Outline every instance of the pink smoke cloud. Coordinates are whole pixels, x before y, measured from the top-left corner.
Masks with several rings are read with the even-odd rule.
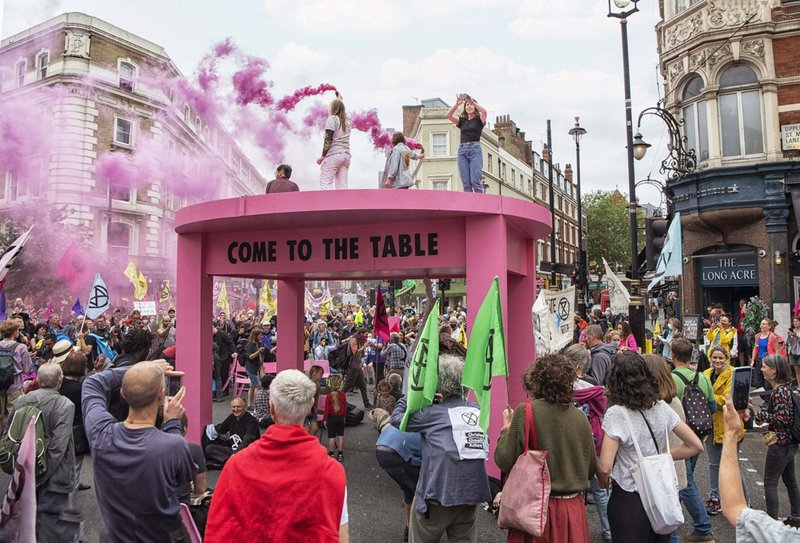
[[[236,95],[236,103],[243,106],[253,103],[262,107],[266,107],[273,104],[274,100],[268,89],[274,85],[272,81],[261,79],[269,67],[267,60],[255,58],[249,58],[244,68],[234,73],[232,81]]]
[[[294,109],[301,100],[307,97],[319,95],[327,91],[337,91],[336,87],[330,84],[324,84],[317,86],[318,87],[307,86],[297,90],[292,94],[284,97],[277,103],[276,108],[282,111],[290,111]]]
[[[377,110],[373,109],[365,112],[356,112],[351,115],[351,119],[352,127],[357,130],[368,133],[375,148],[379,150],[383,150],[391,147],[391,137],[382,127],[377,114]]]

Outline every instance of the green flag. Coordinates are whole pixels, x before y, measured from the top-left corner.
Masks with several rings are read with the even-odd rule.
[[[406,409],[400,427],[400,431],[405,431],[410,415],[432,404],[438,385],[439,332],[438,327],[439,304],[437,300],[427,319],[415,350],[412,362],[408,372],[409,379],[408,384]]]
[[[462,386],[472,389],[480,406],[480,418],[479,423],[484,432],[487,432],[490,415],[490,402],[492,378],[498,376],[508,377],[508,370],[505,351],[504,336],[499,288],[499,279],[496,275],[476,316],[470,333],[462,380]]]

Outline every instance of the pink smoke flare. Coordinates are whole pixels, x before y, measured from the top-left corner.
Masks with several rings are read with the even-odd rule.
[[[69,283],[69,288],[71,292],[75,293],[89,287],[89,282],[93,275],[93,272],[91,267],[84,257],[81,249],[73,241],[67,248],[56,267],[56,275]]]
[[[269,67],[268,63],[264,59],[250,58],[247,62],[244,68],[234,73],[232,82],[236,93],[236,103],[243,106],[253,103],[262,107],[268,107],[274,103],[274,99],[268,89],[274,84],[261,78]]]
[[[351,115],[351,119],[352,127],[357,130],[368,133],[375,148],[379,150],[383,150],[387,148],[391,148],[391,137],[388,133],[384,131],[378,118],[377,110],[373,109],[365,112],[356,112]]]
[[[406,137],[406,144],[410,149],[415,150],[421,150],[423,149],[423,145],[419,142],[411,138]]]
[[[320,104],[312,105],[303,119],[304,126],[309,127],[314,127],[319,129],[323,129],[327,118],[329,115],[329,109],[327,106]]]
[[[336,87],[330,84],[324,83],[316,87],[308,86],[298,89],[291,95],[286,96],[279,100],[276,106],[277,109],[281,111],[290,111],[294,109],[301,100],[307,97],[319,95],[327,91],[337,91]]]

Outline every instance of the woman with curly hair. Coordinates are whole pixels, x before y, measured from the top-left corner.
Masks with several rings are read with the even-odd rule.
[[[671,535],[659,535],[652,530],[630,470],[639,464],[633,438],[638,442],[643,456],[652,456],[666,450],[667,431],[674,432],[681,440],[681,445],[670,449],[673,460],[687,459],[698,454],[703,450],[702,442],[693,432],[664,401],[659,399],[659,385],[654,375],[650,372],[641,355],[629,350],[618,353],[612,365],[608,380],[609,400],[613,404],[606,412],[603,424],[605,434],[598,469],[601,486],[608,486],[613,478],[612,494],[607,507],[613,538],[616,543],[667,543]],[[632,436],[625,418],[629,418],[633,431]]]
[[[572,405],[574,383],[576,379],[576,368],[564,355],[552,354],[538,358],[524,373],[524,385],[530,397],[537,449],[548,451],[548,464],[551,480],[551,491],[546,524],[542,536],[538,538],[514,529],[509,530],[508,541],[514,543],[555,542],[588,543],[590,539],[583,494],[595,473],[596,463],[595,449],[591,429],[586,416]],[[503,472],[508,473],[524,450],[527,401],[513,410],[509,406],[503,413],[504,425],[494,455],[495,461]]]

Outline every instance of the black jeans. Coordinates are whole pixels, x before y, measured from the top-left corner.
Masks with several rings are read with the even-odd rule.
[[[379,465],[400,487],[404,495],[404,504],[410,505],[413,500],[418,479],[420,472],[420,466],[414,466],[406,461],[397,453],[377,449],[376,456]]]
[[[779,513],[778,480],[782,479],[788,493],[792,518],[800,518],[800,492],[795,474],[795,462],[794,457],[798,450],[798,444],[791,443],[786,445],[773,445],[768,448],[766,456],[764,474],[764,488],[766,504],[766,510],[770,517],[778,519]]]
[[[366,409],[372,407],[367,396],[367,387],[365,378],[362,369],[360,368],[349,367],[346,374],[342,391],[343,390],[346,394],[351,388],[357,388],[360,390],[365,410]]]
[[[638,493],[625,491],[621,487],[614,485],[609,499],[607,511],[614,543],[669,543],[671,534],[662,535],[656,534],[652,529]]]

